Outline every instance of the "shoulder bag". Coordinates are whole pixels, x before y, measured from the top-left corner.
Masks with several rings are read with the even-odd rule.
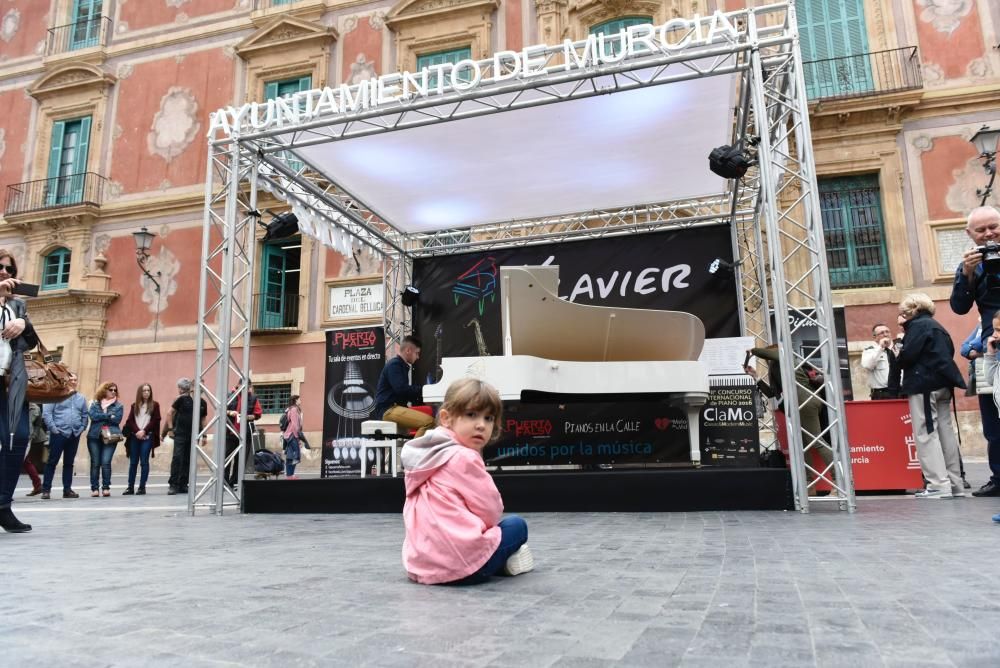
[[[64,363],[55,361],[39,338],[37,351],[24,353],[24,361],[27,378],[26,398],[27,402],[42,403],[58,403],[70,397],[74,392],[71,386],[70,380],[72,373]]]

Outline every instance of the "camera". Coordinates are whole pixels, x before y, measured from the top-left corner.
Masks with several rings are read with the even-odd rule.
[[[990,241],[976,249],[983,257],[982,261],[984,269],[987,273],[993,273],[1000,272],[1000,245],[993,241]]]

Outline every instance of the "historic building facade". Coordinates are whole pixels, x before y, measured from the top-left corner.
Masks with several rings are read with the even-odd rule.
[[[626,25],[741,8],[741,0],[0,0],[0,110],[0,186],[5,192],[0,247],[12,250],[22,267],[21,277],[43,287],[29,310],[47,345],[80,372],[85,393],[107,378],[118,382],[127,400],[141,382],[151,382],[160,401],[173,399],[175,379],[193,375],[200,267],[208,113],[217,108],[429,65],[617,30]],[[1000,5],[992,0],[798,0],[831,271],[855,358],[877,320],[892,323],[902,294],[916,288],[946,300],[956,259],[966,244],[961,228],[986,178],[970,137],[984,123],[1000,128]],[[252,371],[272,425],[289,394],[302,394],[308,431],[319,431],[323,407],[324,329],[338,323],[329,305],[331,288],[381,281],[381,268],[298,239],[259,244]],[[960,341],[976,318],[953,316],[945,305],[938,317]],[[142,268],[137,264],[134,234],[144,228],[155,235]],[[863,375],[855,374],[855,393],[865,395]]]

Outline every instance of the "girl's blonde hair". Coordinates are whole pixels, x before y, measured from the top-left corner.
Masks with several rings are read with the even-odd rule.
[[[925,312],[933,316],[935,311],[935,307],[934,303],[928,295],[924,293],[912,293],[905,296],[899,306],[899,312],[908,319],[912,318],[920,312]]]
[[[502,414],[502,403],[498,392],[494,387],[476,378],[467,377],[453,382],[447,390],[441,408],[456,416],[468,411],[482,411],[492,415],[494,419],[493,429],[490,440],[497,438],[501,430],[500,425]]]

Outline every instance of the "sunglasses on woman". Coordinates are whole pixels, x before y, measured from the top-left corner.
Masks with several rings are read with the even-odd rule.
[[[0,270],[8,274],[10,276],[15,278],[17,271],[15,266],[6,264],[0,263]]]

